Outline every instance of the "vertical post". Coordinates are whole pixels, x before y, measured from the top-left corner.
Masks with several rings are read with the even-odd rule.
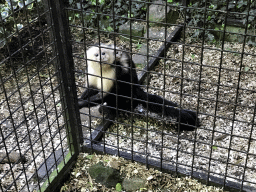
[[[187,8],[190,3],[190,0],[182,0],[182,5],[185,9],[185,10],[187,13],[184,15],[186,15],[186,18],[184,18],[186,22],[187,20],[187,24],[191,19],[191,15],[189,11],[188,13],[187,10],[186,9]]]
[[[74,64],[72,54],[72,47],[69,40],[69,29],[66,15],[63,4],[64,2],[59,0],[53,1],[50,0],[49,2],[51,9],[53,28],[55,35],[56,50],[58,55],[59,63],[57,63],[57,69],[60,70],[59,81],[61,83],[61,87],[62,93],[61,92],[62,100],[62,106],[65,114],[64,115],[69,142],[70,151],[72,155],[78,155],[80,151],[80,147],[83,142],[81,124],[78,107],[76,103],[77,103],[77,98],[75,81],[74,72],[73,74],[74,68]]]
[[[188,3],[189,5],[189,0],[182,0],[182,5],[186,7],[187,7]]]

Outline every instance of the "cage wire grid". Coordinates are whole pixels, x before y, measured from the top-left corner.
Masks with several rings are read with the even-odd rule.
[[[84,139],[84,151],[100,151],[158,167],[164,170],[177,172],[205,180],[209,184],[213,182],[225,186],[248,191],[255,189],[256,179],[255,168],[256,164],[255,115],[255,84],[256,80],[255,69],[256,63],[255,46],[248,46],[249,38],[255,39],[255,35],[250,32],[250,18],[256,14],[249,10],[255,6],[255,2],[247,1],[245,12],[229,11],[230,1],[226,1],[226,9],[220,10],[208,6],[208,0],[203,7],[195,8],[187,1],[171,3],[159,1],[123,1],[126,12],[119,12],[114,1],[110,1],[108,9],[104,11],[100,1],[85,2],[81,1],[32,1],[28,3],[22,0],[18,6],[14,1],[9,1],[9,15],[0,14],[1,31],[0,68],[0,131],[1,135],[0,162],[0,187],[1,191],[17,191],[50,190],[54,188],[56,183],[51,181],[51,173],[55,168],[59,179],[63,177],[57,166],[64,159],[64,167],[70,168],[70,163],[65,158],[75,139],[79,140],[78,132]],[[73,93],[76,85],[78,96],[88,87],[87,59],[84,53],[90,46],[100,42],[113,44],[129,52],[136,65],[136,69],[141,83],[146,79],[147,83],[142,86],[146,92],[156,94],[179,104],[182,108],[195,110],[199,116],[200,124],[193,132],[178,132],[180,122],[176,123],[164,116],[152,114],[139,106],[133,111],[116,109],[116,118],[108,120],[114,124],[104,132],[101,143],[91,144],[92,134],[97,126],[106,116],[98,113],[98,108],[80,109],[81,117],[82,135],[76,128],[76,123],[81,123],[77,114],[76,97]],[[239,32],[231,31],[227,26],[233,15],[245,18],[244,29]],[[225,15],[222,21],[223,26],[213,29],[209,28],[209,12]],[[150,8],[159,5],[166,19],[156,22],[150,18]],[[201,12],[203,16],[203,23],[199,26],[194,22],[191,11]],[[209,43],[208,32],[220,33],[220,43]],[[176,11],[179,17],[175,22],[170,23],[167,19],[167,13],[171,10]],[[133,34],[135,24],[142,24],[145,34]],[[144,18],[135,12],[134,6],[141,6],[146,9]],[[237,36],[242,42],[230,42],[222,37]],[[126,23],[129,29],[129,33],[120,32],[120,26]],[[9,21],[13,22],[13,32],[8,31],[6,23]],[[190,37],[197,32],[202,36],[195,41]],[[71,161],[74,162],[77,151],[71,151]],[[69,20],[70,41],[67,33],[68,27],[65,19]],[[44,180],[51,184],[42,189]],[[73,58],[69,58],[71,52],[69,41],[72,45]],[[112,20],[107,25],[101,22],[104,20]],[[142,57],[143,64],[136,63]],[[34,8],[33,12],[29,12],[32,4]],[[20,16],[25,18],[21,24]],[[151,64],[157,64],[155,67],[151,68]],[[235,7],[239,1],[234,1]],[[48,164],[48,159],[54,163]],[[153,36],[156,32],[160,36]],[[176,38],[177,33],[181,38]],[[73,59],[75,67],[73,71]],[[75,83],[72,75],[75,75]]]
[[[67,152],[71,150],[70,157],[74,156],[74,152],[67,147],[73,145],[72,137],[68,136],[65,128],[70,124],[65,107],[66,94],[63,88],[65,81],[58,78],[63,67],[58,65],[61,55],[54,37],[54,26],[51,15],[53,7],[50,7],[47,1],[33,1],[29,2],[25,1],[18,2],[14,1],[7,1],[0,5],[5,6],[9,14],[0,13],[1,30],[0,77],[0,104],[1,108],[0,119],[1,144],[0,155],[1,170],[0,177],[0,187],[1,191],[26,191],[45,190],[45,186],[42,188],[45,181],[52,182],[51,172],[55,170],[57,175],[61,170],[58,164],[64,159],[64,165],[68,164]],[[13,21],[13,30],[10,30],[9,25]]]
[[[85,145],[90,148],[112,154],[116,154],[137,161],[174,171],[204,179],[207,183],[216,182],[224,186],[232,186],[241,190],[251,190],[250,186],[255,186],[254,171],[255,153],[253,149],[255,145],[255,71],[255,49],[247,44],[250,38],[255,38],[255,34],[249,33],[248,27],[250,23],[249,19],[254,13],[250,12],[251,2],[247,2],[247,10],[242,13],[231,11],[229,7],[231,1],[226,1],[225,9],[219,10],[208,7],[209,1],[205,1],[205,6],[201,8],[190,7],[187,0],[178,5],[165,2],[129,1],[127,7],[128,11],[125,16],[118,14],[117,6],[112,2],[108,11],[102,11],[101,3],[96,1],[94,5],[85,5],[82,1],[67,8],[68,15],[79,15],[78,22],[69,22],[70,30],[81,35],[74,35],[72,39],[77,81],[78,94],[87,89],[86,57],[82,55],[90,46],[101,43],[110,43],[128,50],[132,58],[144,57],[145,66],[137,68],[138,77],[144,72],[147,80],[151,79],[144,87],[144,91],[161,95],[169,100],[177,102],[182,108],[195,110],[199,115],[201,124],[193,133],[183,132],[179,134],[166,130],[170,122],[160,116],[155,116],[140,109],[131,112],[126,110],[123,116],[118,113],[118,118],[111,120],[115,125],[106,131],[100,144],[88,145],[87,141],[92,139],[91,135],[99,122],[106,117],[97,115],[97,109],[81,109],[81,115]],[[171,42],[171,46],[160,57],[153,50],[158,50],[168,43],[167,39],[180,24],[183,28],[180,40]],[[162,10],[165,14],[165,18],[160,23],[149,19],[149,10],[152,5],[164,6]],[[224,15],[222,21],[222,29],[209,29],[209,19],[208,15],[210,11],[216,13]],[[234,15],[245,17],[244,24],[244,31],[234,32],[227,27]],[[167,22],[167,7],[180,12],[182,19],[177,23],[171,24]],[[144,4],[147,11],[145,19],[133,16],[132,6],[136,4]],[[203,22],[199,26],[192,22],[188,9],[203,12]],[[208,43],[207,32],[221,33],[220,44]],[[119,32],[115,27],[121,18],[128,22],[128,33]],[[132,33],[134,23],[144,25],[145,34],[141,36]],[[154,28],[151,24],[161,24],[163,36],[159,38],[153,36]],[[189,32],[198,30],[202,37],[196,42],[192,42]],[[104,28],[104,17],[113,20],[111,33]],[[95,16],[95,28],[88,26],[88,15]],[[229,42],[224,38],[235,35],[242,40],[238,42]],[[154,68],[149,69],[149,63],[155,59],[160,60],[160,64]],[[135,48],[138,41],[144,49],[144,53],[140,52]],[[150,124],[150,117],[165,123]],[[144,117],[145,124],[136,124],[136,122],[141,121],[140,117]],[[91,38],[90,33],[97,34]],[[78,43],[77,38],[83,41]],[[237,0],[233,3],[237,5]]]

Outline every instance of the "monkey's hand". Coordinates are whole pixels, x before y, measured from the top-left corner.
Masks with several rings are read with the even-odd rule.
[[[79,109],[83,108],[84,107],[92,107],[102,103],[104,103],[104,101],[103,101],[106,95],[106,93],[103,93],[103,94],[100,92],[99,92],[95,95],[93,95],[88,98],[84,99],[79,99],[78,104]]]

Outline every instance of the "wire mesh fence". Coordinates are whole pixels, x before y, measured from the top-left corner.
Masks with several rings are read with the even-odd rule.
[[[255,22],[255,2],[249,1],[133,1],[73,1],[67,9],[72,39],[78,95],[89,88],[88,75],[92,75],[91,71],[86,69],[90,64],[85,53],[90,47],[95,45],[101,47],[100,43],[110,44],[115,52],[122,51],[128,52],[135,64],[138,77],[144,91],[148,93],[159,95],[166,99],[176,103],[183,109],[189,109],[195,111],[199,117],[200,125],[193,131],[181,131],[179,126],[183,123],[162,115],[149,112],[147,108],[140,105],[133,110],[120,108],[121,104],[116,96],[115,118],[109,118],[108,114],[100,114],[97,107],[81,108],[81,115],[84,141],[86,148],[104,151],[108,153],[115,154],[151,165],[203,179],[208,183],[215,182],[242,190],[253,190],[255,186],[255,100]],[[91,140],[101,138],[94,136],[99,134],[100,130],[104,132],[101,142],[92,144]],[[132,107],[130,101],[137,102],[132,93],[127,102]],[[100,104],[100,112],[106,104],[103,99]],[[137,90],[130,88],[138,85],[127,86],[131,93]],[[116,95],[122,95],[121,89],[117,89]],[[119,79],[114,79],[117,88]],[[100,129],[106,125],[107,129]]]
[[[218,183],[225,187],[231,187],[240,190],[253,191],[256,187],[255,169],[256,165],[255,100],[256,75],[255,32],[256,3],[250,0],[234,1],[153,1],[107,1],[84,1],[80,0],[66,1],[7,1],[0,4],[1,11],[0,18],[0,128],[1,134],[0,147],[0,191],[15,191],[52,190],[75,161],[79,148],[79,143],[83,142],[83,151],[102,151],[110,154],[114,154],[143,163],[202,179],[209,183]],[[101,50],[113,53],[115,61],[107,64],[115,73],[111,76],[105,76],[104,62],[100,56],[101,67],[98,74],[89,68],[92,61],[86,53],[94,45],[103,58]],[[81,109],[79,118],[76,92],[78,96],[90,88],[100,93],[101,98],[95,102],[92,97],[78,100],[88,104]],[[183,130],[182,114],[193,111],[198,117],[190,130]],[[161,96],[164,100],[157,104],[150,100],[149,94]],[[90,87],[89,80],[94,75],[101,88]],[[111,82],[111,90],[104,90],[105,82]],[[174,107],[164,107],[168,101],[175,102]],[[123,55],[127,55],[131,60],[122,61]],[[152,113],[152,102],[157,113]],[[126,79],[119,74],[129,75]],[[145,97],[141,91],[148,93]]]
[[[60,65],[63,55],[59,49],[58,36],[57,31],[53,28],[57,25],[57,21],[52,19],[52,10],[56,10],[56,6],[49,5],[47,1],[4,1],[0,3],[1,12],[0,17],[0,43],[1,47],[0,52],[0,131],[1,135],[0,144],[0,173],[0,191],[28,191],[45,190],[47,185],[51,182],[54,186],[53,180],[61,171],[63,167],[70,166],[70,158],[74,163],[74,158],[78,145],[75,146],[73,141],[69,131],[72,115],[68,115],[68,111],[73,108],[67,109],[67,94],[64,87],[68,87],[64,77],[64,64]],[[73,102],[69,98],[69,103]]]

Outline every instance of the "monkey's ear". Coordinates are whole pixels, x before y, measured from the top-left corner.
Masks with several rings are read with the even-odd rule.
[[[120,59],[121,64],[129,64],[130,56],[128,52],[122,51]]]
[[[130,65],[132,62],[128,52],[122,51],[120,59],[120,63],[122,67],[122,69],[124,73],[128,73],[130,68]]]

